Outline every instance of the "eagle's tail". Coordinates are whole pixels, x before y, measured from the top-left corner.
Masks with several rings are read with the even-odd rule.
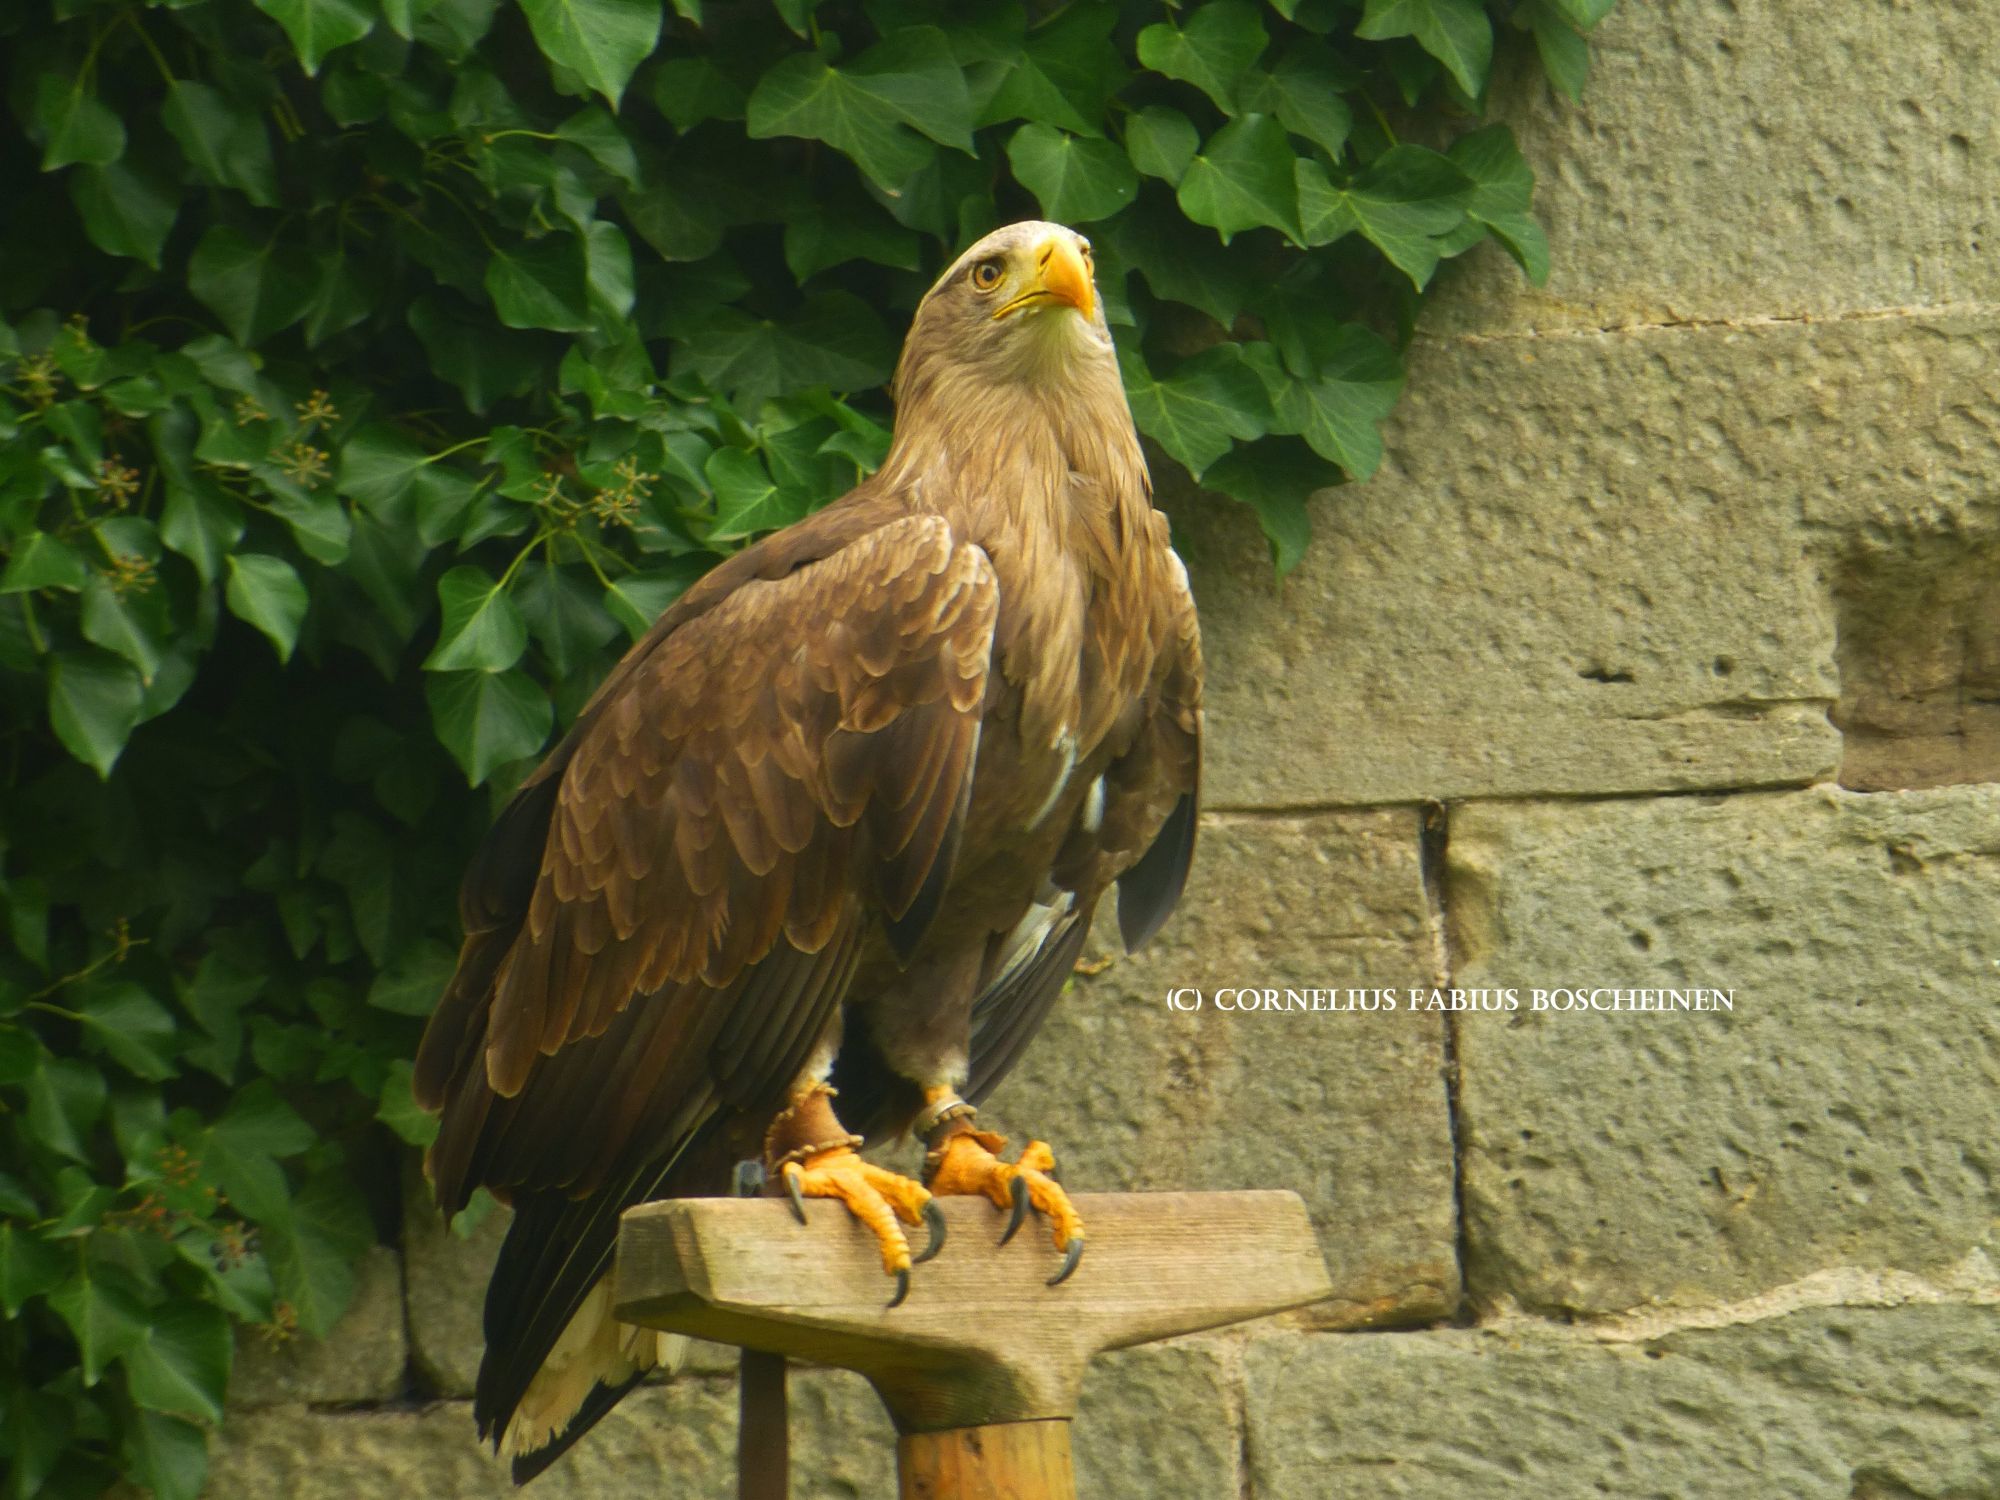
[[[514,1482],[524,1484],[558,1459],[649,1372],[657,1367],[675,1373],[684,1359],[688,1341],[680,1336],[620,1323],[612,1316],[609,1277],[599,1278],[532,1379],[498,1436],[498,1453],[511,1461]]]
[[[475,1389],[474,1414],[480,1431],[511,1464],[514,1482],[523,1484],[544,1470],[613,1408],[645,1374],[657,1368],[678,1369],[687,1341],[619,1322],[612,1316],[610,1272],[620,1215],[627,1208],[658,1196],[675,1196],[679,1174],[658,1168],[633,1175],[621,1191],[604,1191],[579,1200],[559,1192],[521,1194],[488,1289],[484,1315],[485,1349]]]

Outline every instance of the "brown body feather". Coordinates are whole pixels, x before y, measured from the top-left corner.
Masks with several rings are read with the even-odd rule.
[[[765,1127],[803,1082],[833,1073],[848,1124],[875,1134],[906,1127],[927,1084],[941,1079],[981,1095],[999,1080],[1059,992],[1099,897],[1123,876],[1125,931],[1149,933],[1177,897],[1191,847],[1199,759],[1201,660],[1193,603],[1149,486],[1101,319],[1068,319],[989,346],[946,322],[974,249],[925,301],[899,369],[896,439],[884,468],[840,502],[728,560],[689,591],[621,663],[497,824],[464,882],[465,949],[417,1058],[417,1097],[443,1115],[429,1170],[447,1210],[484,1184],[516,1204],[517,1220],[490,1294],[478,1411],[483,1430],[516,1432],[516,1477],[532,1475],[598,1417],[646,1361],[606,1369],[591,1400],[522,1425],[552,1350],[613,1345],[586,1337],[619,1211],[648,1197],[721,1190],[731,1161],[757,1154]],[[1024,247],[1054,226],[1013,226]]]

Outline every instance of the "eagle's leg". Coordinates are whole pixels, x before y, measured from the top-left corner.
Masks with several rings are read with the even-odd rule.
[[[848,1132],[831,1109],[832,1088],[821,1081],[807,1086],[771,1125],[764,1146],[769,1175],[783,1181],[799,1220],[805,1223],[804,1198],[835,1197],[877,1238],[886,1272],[897,1278],[897,1290],[888,1306],[898,1305],[908,1294],[910,1267],[934,1255],[943,1243],[943,1219],[923,1184],[864,1161],[855,1151],[864,1138]],[[930,1227],[930,1244],[915,1258],[900,1224],[921,1225]]]
[[[997,1154],[1006,1146],[1006,1137],[974,1127],[975,1110],[944,1090],[926,1090],[928,1127],[925,1181],[936,1195],[982,1195],[1011,1214],[1000,1243],[1005,1244],[1020,1227],[1031,1207],[1049,1220],[1055,1248],[1065,1252],[1064,1262],[1047,1284],[1059,1285],[1074,1271],[1085,1247],[1084,1223],[1055,1177],[1055,1158],[1046,1142],[1031,1140],[1014,1163],[1003,1162]]]

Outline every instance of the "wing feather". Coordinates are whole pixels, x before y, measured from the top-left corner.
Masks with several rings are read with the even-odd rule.
[[[455,1207],[477,1182],[512,1190],[586,1192],[678,1148],[674,1118],[689,1097],[776,1103],[832,1017],[871,920],[907,920],[920,892],[945,877],[971,782],[998,594],[990,564],[935,516],[903,516],[777,578],[748,574],[735,590],[637,648],[556,755],[561,775],[539,772],[523,791],[549,818],[532,883],[483,869],[468,881],[467,907],[490,924],[449,993],[451,1022],[427,1048],[422,1081],[446,1115],[433,1161],[441,1202]],[[529,844],[513,809],[502,819],[510,852]],[[499,904],[516,902],[511,934]]]

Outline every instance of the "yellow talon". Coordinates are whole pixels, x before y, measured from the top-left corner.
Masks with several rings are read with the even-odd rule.
[[[877,1238],[886,1271],[893,1275],[906,1275],[912,1263],[911,1248],[897,1220],[913,1226],[926,1221],[931,1195],[922,1184],[862,1160],[849,1145],[840,1145],[782,1165],[781,1172],[798,1213],[803,1218],[802,1200],[809,1197],[836,1198]]]
[[[1030,1206],[1049,1220],[1055,1248],[1065,1251],[1084,1239],[1084,1225],[1063,1188],[1054,1179],[1055,1161],[1051,1148],[1043,1141],[1030,1141],[1014,1164],[1001,1161],[996,1154],[1007,1144],[1005,1138],[991,1132],[963,1130],[950,1136],[937,1150],[935,1170],[930,1174],[930,1190],[940,1195],[980,1195],[1015,1214],[1005,1237],[1010,1237]]]

